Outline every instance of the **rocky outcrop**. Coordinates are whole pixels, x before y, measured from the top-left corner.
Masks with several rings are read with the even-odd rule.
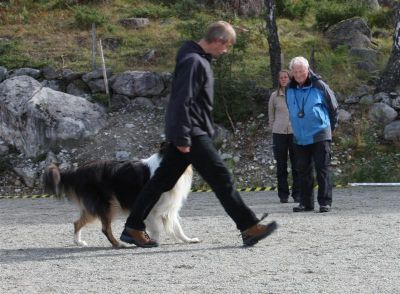
[[[350,19],[344,20],[330,27],[325,34],[326,37],[331,47],[335,48],[339,46],[344,45],[349,47],[349,56],[352,58],[359,69],[368,72],[377,70],[377,52],[373,47],[371,30],[365,20],[359,17],[355,17]]]
[[[330,27],[325,34],[325,36],[328,40],[329,43],[332,48],[335,48],[340,45],[346,45],[352,48],[367,48],[371,46],[371,31],[366,22],[361,17],[355,17],[350,19],[344,20]]]
[[[27,156],[36,156],[50,150],[50,148],[72,140],[79,140],[94,135],[105,125],[106,119],[106,115],[104,109],[97,104],[92,103],[83,98],[56,91],[43,86],[36,80],[28,76],[17,76],[6,80],[0,84],[0,134],[3,140]]]

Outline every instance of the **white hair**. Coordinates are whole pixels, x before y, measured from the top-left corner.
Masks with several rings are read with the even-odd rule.
[[[301,56],[297,56],[299,57],[295,57],[290,61],[289,65],[289,69],[292,70],[294,65],[302,65],[309,69],[309,63],[307,59]]]

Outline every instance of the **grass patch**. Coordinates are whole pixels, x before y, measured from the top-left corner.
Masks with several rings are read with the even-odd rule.
[[[97,26],[104,26],[107,21],[107,17],[98,9],[87,6],[77,6],[72,9],[73,10],[74,18],[74,24],[77,28],[84,29],[88,29],[92,27],[92,24],[95,24]]]

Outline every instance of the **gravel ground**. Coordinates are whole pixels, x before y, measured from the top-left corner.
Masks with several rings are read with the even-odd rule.
[[[182,211],[182,224],[187,235],[200,238],[203,242],[196,244],[178,244],[168,238],[163,239],[160,247],[148,249],[134,247],[118,250],[112,249],[100,231],[100,223],[92,224],[83,230],[82,238],[90,244],[85,248],[76,247],[72,240],[72,222],[78,215],[77,209],[67,202],[50,199],[0,199],[0,227],[1,231],[0,252],[0,293],[214,293],[400,293],[400,214],[399,189],[395,187],[389,188],[370,188],[343,188],[334,190],[334,209],[329,213],[323,214],[311,212],[292,213],[293,203],[280,204],[275,192],[242,193],[243,198],[259,214],[265,211],[270,212],[269,220],[275,219],[280,225],[278,232],[251,248],[242,248],[238,232],[213,195],[209,193],[192,193]],[[125,219],[121,216],[113,224],[115,235],[119,236]]]

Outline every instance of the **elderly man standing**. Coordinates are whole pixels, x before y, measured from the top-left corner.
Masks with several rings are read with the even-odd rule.
[[[317,199],[320,207],[320,212],[330,212],[332,203],[332,186],[330,180],[330,175],[329,166],[331,158],[331,149],[332,133],[337,125],[338,117],[338,104],[334,94],[327,84],[309,69],[309,64],[306,58],[300,56],[292,59],[289,65],[292,74],[292,78],[286,90],[286,96],[289,113],[294,135],[295,149],[297,161],[297,165],[300,181],[300,188],[301,192],[299,201],[299,205],[293,208],[294,212],[314,211],[314,193],[313,188],[314,184],[313,169],[313,163],[316,171],[318,186],[318,195]]]

